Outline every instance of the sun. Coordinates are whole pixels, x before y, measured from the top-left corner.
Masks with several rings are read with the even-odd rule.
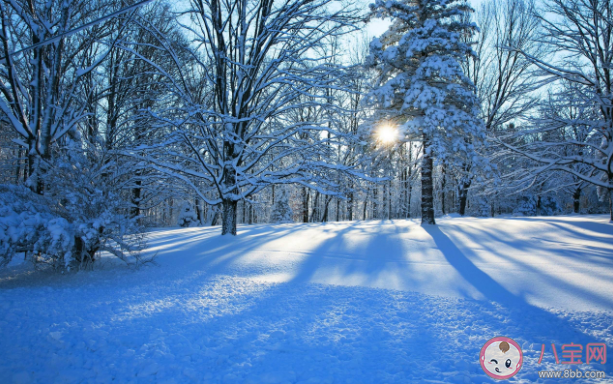
[[[398,134],[397,130],[393,127],[388,125],[384,125],[378,128],[376,133],[378,140],[385,144],[391,144],[397,141],[398,139]]]

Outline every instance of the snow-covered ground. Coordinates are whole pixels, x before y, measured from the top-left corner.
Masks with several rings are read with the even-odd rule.
[[[613,224],[604,216],[570,216],[566,217],[485,219],[463,218],[439,219],[439,226],[424,229],[414,221],[356,222],[241,226],[238,238],[219,237],[219,228],[164,229],[152,232],[149,244],[158,264],[133,271],[108,264],[94,272],[63,276],[30,271],[22,264],[0,272],[0,383],[102,382],[176,383],[199,382],[248,383],[471,383],[494,382],[484,374],[478,362],[480,347],[493,336],[509,336],[520,344],[526,360],[514,382],[553,381],[538,378],[538,371],[549,369],[601,370],[613,379]],[[606,364],[556,365],[551,347],[572,343],[607,342],[610,356]],[[537,364],[543,342],[547,347],[542,364]]]

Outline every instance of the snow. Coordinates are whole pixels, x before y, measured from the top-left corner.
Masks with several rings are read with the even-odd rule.
[[[149,253],[157,253],[157,264],[132,271],[115,263],[111,257],[97,271],[63,275],[32,271],[24,264],[0,271],[0,376],[2,382],[135,382],[185,383],[194,382],[245,383],[404,383],[417,382],[474,383],[495,382],[484,374],[477,359],[483,343],[495,336],[512,337],[524,351],[524,365],[514,381],[537,382],[539,370],[570,368],[554,364],[549,344],[604,342],[613,346],[613,229],[606,216],[567,216],[493,219],[442,217],[438,226],[424,227],[411,220],[239,226],[238,238],[219,237],[219,227],[162,229],[151,232]],[[590,364],[587,368],[613,374],[611,358],[606,365]],[[537,364],[542,343],[548,345],[542,365]]]

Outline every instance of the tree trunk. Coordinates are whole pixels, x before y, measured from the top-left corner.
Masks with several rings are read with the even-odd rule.
[[[168,204],[169,218],[168,216],[169,221],[173,221],[174,219],[174,199],[172,198],[171,197]]]
[[[18,184],[20,179],[21,171],[21,165],[22,151],[21,147],[19,147],[16,152],[16,156],[17,160],[15,176],[15,183]]]
[[[400,172],[400,196],[401,194],[400,211],[406,219],[407,215],[406,210],[408,197],[407,192],[407,171],[406,167],[403,167]]]
[[[328,220],[329,208],[329,204],[331,200],[331,196],[330,198],[326,197],[325,200],[324,210],[323,213],[321,222],[327,222]]]
[[[313,206],[311,216],[311,221],[314,222],[319,221],[319,197],[320,193],[317,191],[314,197],[313,202]]]
[[[445,201],[446,193],[445,195],[446,181],[446,171],[445,166],[444,164],[441,168],[441,210],[443,215],[447,214],[446,213],[446,206]]]
[[[236,222],[237,210],[237,201],[229,199],[224,199],[222,203],[223,210],[222,227],[222,235],[229,234],[235,236],[237,235],[237,226]]]
[[[218,222],[219,216],[219,212],[217,206],[211,206],[211,216],[212,214],[211,222],[210,226],[216,226]]]
[[[381,217],[382,220],[388,219],[387,214],[388,203],[387,199],[388,193],[388,187],[386,182],[383,186],[383,194],[382,209],[383,211]]]
[[[245,224],[246,222],[246,206],[247,204],[245,200],[243,198],[242,203],[242,208],[241,223]]]
[[[35,149],[36,143],[35,141],[29,141],[29,148],[27,156],[28,158],[28,178],[27,182],[30,190],[38,194],[43,194],[44,187],[43,183],[41,179],[41,163]]]
[[[141,214],[140,205],[142,190],[141,186],[143,182],[139,179],[135,181],[136,187],[132,188],[132,199],[131,197],[132,206],[130,209],[130,218],[136,218]],[[140,173],[141,172],[137,171],[137,177],[141,178],[140,177]],[[140,224],[141,219],[138,219]]]
[[[609,196],[609,200],[610,218],[610,222],[613,223],[613,188],[609,189],[608,188]],[[610,184],[613,180],[611,179],[609,179]]]
[[[198,198],[195,198],[195,199],[194,203],[197,216],[198,225],[201,226],[203,225],[203,213],[201,209],[200,202]]]
[[[412,188],[410,178],[410,174],[407,183],[408,184],[407,187],[408,191],[407,192],[407,199],[406,204],[407,214],[406,218],[411,218],[411,200]]]
[[[368,192],[367,192],[364,200],[363,207],[363,212],[362,219],[365,220],[366,220],[367,216],[365,215],[367,215],[368,197]]]
[[[580,201],[582,189],[579,187],[577,187],[573,195],[573,201],[574,213],[577,213],[577,215],[580,211]]]
[[[233,236],[237,236],[237,209],[238,201],[232,198],[222,197],[222,236],[229,234]],[[239,195],[239,191],[236,185],[236,177],[235,170],[231,167],[230,162],[227,162],[224,167],[223,172],[223,181],[224,189],[229,192],[231,196],[235,196]],[[233,154],[234,150],[233,145],[225,141],[224,146],[224,151],[228,154]]]
[[[464,216],[466,211],[467,203],[468,188],[470,184],[468,181],[461,181],[458,186],[459,211],[460,215]]]
[[[405,179],[406,179],[405,194],[406,192],[406,209],[407,211],[406,218],[411,218],[411,202],[412,186],[411,182],[412,174],[412,142],[409,142],[408,163],[408,167]]]
[[[308,223],[309,221],[309,192],[308,188],[304,187],[303,188],[303,223]]]
[[[248,219],[247,223],[251,225],[252,223],[253,225],[253,215],[254,217],[253,211],[253,207],[249,202],[248,211]]]
[[[423,136],[423,151],[421,172],[422,186],[422,212],[421,225],[427,224],[436,225],[434,215],[433,182],[432,176],[433,166],[433,161],[431,153],[428,153],[429,141],[425,134]]]
[[[352,221],[353,221],[353,206],[354,192],[350,192],[348,195],[347,206],[347,220]]]
[[[337,222],[340,221],[340,209],[341,203],[340,199],[336,198],[336,220]]]
[[[376,184],[373,189],[372,198],[372,219],[377,219],[378,217],[378,201],[377,203],[378,195],[378,187]]]
[[[388,192],[388,218],[390,221],[393,217],[392,216],[392,182],[390,179],[389,183]]]

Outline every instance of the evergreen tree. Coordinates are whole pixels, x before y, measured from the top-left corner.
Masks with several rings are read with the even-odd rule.
[[[478,157],[474,146],[484,138],[483,122],[479,119],[479,101],[473,83],[463,72],[461,62],[476,55],[466,38],[476,31],[478,27],[461,16],[473,11],[465,1],[426,0],[388,1],[377,0],[371,7],[373,17],[392,18],[392,25],[381,37],[372,40],[367,64],[377,69],[379,74],[379,85],[369,93],[368,101],[378,108],[375,121],[394,121],[400,126],[406,140],[421,140],[423,144],[421,168],[422,190],[422,224],[434,224],[433,159],[447,164],[457,172],[461,172],[463,160]]]

